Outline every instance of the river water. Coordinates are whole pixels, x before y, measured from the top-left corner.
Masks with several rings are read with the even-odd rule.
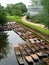
[[[0,34],[0,65],[18,65],[18,63],[15,55],[13,46],[16,44],[26,42],[22,40],[18,34],[17,34],[12,30],[10,31],[1,31]],[[28,65],[26,61],[25,64],[26,65]],[[34,65],[39,65],[38,63]],[[40,65],[42,65],[42,63],[40,63]],[[45,65],[44,63],[43,65]],[[30,65],[31,65],[31,64],[30,63]],[[32,63],[32,65],[33,65],[33,64]]]
[[[14,52],[13,44],[14,45],[20,43],[21,43],[25,42],[20,38],[18,34],[17,34],[12,30],[13,31],[8,31],[2,32],[4,31],[0,32],[0,43],[1,41],[0,46],[0,65],[18,65]],[[5,50],[4,51],[4,49],[5,49]]]

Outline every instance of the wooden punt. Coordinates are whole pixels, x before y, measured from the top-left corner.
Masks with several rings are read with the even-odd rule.
[[[49,49],[47,48],[42,44],[38,44],[41,49],[46,53],[44,54],[48,54],[49,56]]]
[[[31,39],[35,37],[32,33],[33,32],[27,31],[26,34],[28,37],[29,38]]]
[[[44,58],[43,61],[47,64],[45,65],[49,65],[49,58]]]
[[[46,52],[49,56],[49,50],[46,50]]]
[[[24,65],[24,59],[22,55],[22,54],[18,55],[16,57],[19,64],[20,65]]]
[[[32,35],[28,35],[28,39],[32,39],[36,37]]]
[[[39,40],[41,41],[39,42],[44,43],[44,40],[42,39]]]
[[[38,40],[39,39],[35,37],[34,40]]]
[[[32,32],[28,31],[25,33],[28,35],[32,35]]]
[[[41,52],[43,56],[43,58],[47,58],[48,54],[43,51],[41,51]]]
[[[33,35],[29,35],[28,33],[28,39],[32,39],[36,37]]]
[[[24,29],[23,32],[24,33],[28,32]]]
[[[24,37],[21,35],[20,37],[25,41],[26,41],[25,37]]]
[[[21,27],[19,27],[19,30],[23,31],[25,30]]]
[[[29,38],[25,35],[27,34],[22,34],[22,36],[26,39],[27,39]]]
[[[35,43],[40,43],[41,42],[40,39],[35,37],[34,40],[35,41],[37,42]]]
[[[27,41],[28,38],[23,32],[22,35],[20,35],[23,40]]]
[[[32,39],[32,33],[27,31],[26,33],[25,33],[28,38],[28,39]]]
[[[41,51],[36,53],[37,54],[40,59],[41,57],[42,59],[43,55]]]
[[[49,45],[47,44],[45,44],[45,47],[49,49]]]
[[[37,43],[40,43],[40,41],[38,40],[33,40]]]
[[[24,45],[23,46],[26,51],[34,60],[34,61],[38,61],[39,59],[37,55],[35,54],[33,54],[33,53],[27,45],[26,44]],[[35,56],[35,57],[34,58],[34,56]]]
[[[25,30],[21,27],[19,27],[18,30],[19,32],[23,32]]]
[[[19,25],[20,24],[16,25],[16,28],[22,27]]]
[[[45,58],[49,55],[47,53],[42,50],[37,50],[40,51],[36,54],[41,58]]]
[[[29,42],[34,43],[36,42],[32,39],[29,39]]]
[[[43,52],[40,48],[38,49],[37,50],[36,45],[35,47],[33,46],[32,45],[30,42],[29,44],[27,44],[31,49],[34,48],[34,51],[32,50],[34,53],[35,54],[40,58],[45,57],[47,57],[47,54]],[[37,44],[34,44],[34,46],[35,45]]]
[[[40,43],[45,46],[45,49],[49,49],[49,45],[46,43]]]
[[[20,55],[21,54],[19,48],[19,46],[17,44],[14,48],[15,53],[16,55]]]
[[[39,58],[36,54],[32,54],[31,57],[36,61],[40,60],[39,59]]]
[[[19,48],[21,52],[23,55],[27,55],[27,53],[22,46],[22,44],[19,44]]]
[[[32,53],[32,52],[29,47],[25,44],[22,45],[24,49],[25,49],[27,53]]]
[[[30,56],[25,56],[26,60],[30,63],[34,62],[33,61],[32,57]]]
[[[43,56],[42,50],[38,49],[40,50],[36,49],[34,53],[41,59]]]
[[[27,46],[31,49],[34,54],[36,50],[31,44],[32,43],[27,43]]]
[[[44,51],[40,50],[36,51],[38,52],[34,52],[40,57],[38,58],[44,58],[48,56]]]
[[[20,32],[19,29],[20,28],[15,28],[15,31]]]
[[[30,45],[34,46],[35,49],[38,50],[41,48],[37,45],[37,43],[34,44],[34,43]]]
[[[28,63],[32,63],[33,62],[33,58],[32,60],[31,56],[29,56],[29,55],[24,49],[22,46],[23,45],[19,45],[20,50],[24,57]]]
[[[38,48],[38,46],[36,44],[33,45],[33,44],[31,44],[31,47],[32,45],[36,48],[34,53],[36,53],[39,56],[39,58],[42,58],[42,57],[47,57],[48,55],[46,52],[44,52],[40,49],[40,47]],[[35,45],[35,46],[34,45]],[[49,52],[48,53],[49,53]],[[39,55],[40,54],[40,55]]]
[[[28,36],[28,39],[32,39],[32,36]]]
[[[20,32],[17,32],[21,37],[22,33]]]
[[[34,47],[29,43],[30,44],[27,44],[34,53],[35,54],[40,58],[44,57],[43,56],[42,52]],[[34,50],[31,49],[34,48]]]
[[[46,45],[41,43],[45,48],[42,50],[49,55],[49,48],[45,46]]]
[[[44,49],[43,51],[49,55],[49,49]]]
[[[45,49],[46,48],[43,44],[39,43],[37,44],[41,49]]]
[[[20,51],[19,48],[19,46],[17,44],[14,48],[15,53],[17,60],[19,64],[20,65],[24,65],[24,60],[23,56]]]

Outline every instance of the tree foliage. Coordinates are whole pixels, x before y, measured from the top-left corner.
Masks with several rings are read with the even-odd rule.
[[[39,5],[40,4],[39,0],[31,0],[32,5],[35,6]]]
[[[35,0],[31,0],[33,4],[34,3],[36,5],[38,5],[37,1],[38,2],[39,1],[41,6],[42,5],[43,6],[43,10],[41,11],[39,15],[37,15],[37,17],[36,22],[45,24],[45,27],[46,25],[49,29],[49,0]]]
[[[7,33],[6,33],[3,31],[1,31],[0,34],[0,60],[6,57],[7,57],[7,55],[9,51],[9,46],[8,37]]]
[[[27,12],[27,8],[26,8],[25,4],[24,4],[20,2],[21,3],[13,4],[8,4],[6,8],[7,13],[9,13],[11,15],[16,15],[20,16],[25,13]]]
[[[49,29],[49,0],[41,0],[41,3],[44,7],[43,12],[44,10],[44,15],[45,19],[44,20],[45,24]]]
[[[4,7],[0,5],[0,24],[3,25],[7,22],[7,19]]]

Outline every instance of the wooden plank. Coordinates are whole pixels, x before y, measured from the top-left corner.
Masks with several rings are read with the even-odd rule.
[[[29,55],[27,53],[22,46],[22,45],[19,44],[19,48],[22,54],[25,55]]]
[[[16,45],[14,47],[15,54],[18,61],[19,65],[23,65],[22,64],[24,65],[24,59],[21,52],[20,53],[19,47],[20,46]]]
[[[41,51],[43,55],[44,58],[48,56],[48,54],[43,51]]]
[[[29,62],[33,62],[33,58],[32,60],[31,56],[25,56],[25,57],[28,63]]]
[[[48,48],[49,50],[49,45],[46,45],[45,43],[46,48]]]
[[[42,49],[44,49],[46,47],[44,46],[40,43],[41,44],[36,44]]]
[[[43,51],[49,55],[49,49],[47,49],[45,50]]]
[[[31,49],[33,53],[35,52],[35,48],[30,44],[32,43],[29,43],[27,44],[30,49]]]
[[[16,55],[20,55],[21,54],[19,48],[20,47],[14,47],[14,50]]]
[[[32,60],[31,56],[29,56],[29,55],[24,49],[21,44],[20,46],[19,44],[20,48],[19,46],[21,52],[24,56],[24,57],[27,61],[29,63],[33,62],[33,58]],[[26,44],[22,44],[24,45]],[[25,47],[26,47],[27,46],[25,46]]]
[[[20,35],[22,35],[22,33],[20,32],[16,32]]]
[[[49,45],[45,43],[41,43],[44,47],[45,45],[45,49],[49,49]]]
[[[49,65],[49,58],[44,58],[43,61],[48,65]]]
[[[45,53],[45,55],[49,55],[49,49],[47,48],[42,44],[38,44],[38,45]]]
[[[34,38],[34,40],[36,43],[40,43],[41,41],[40,42],[39,38]]]
[[[39,60],[38,56],[35,54],[33,54],[31,55],[34,60]]]
[[[43,56],[42,52],[37,52],[39,53],[35,53],[40,57],[44,57]]]
[[[27,53],[32,53],[32,52],[26,44],[23,44],[23,46]]]
[[[29,39],[28,38],[26,34],[22,34],[22,38],[23,36],[25,39]]]
[[[28,40],[32,43],[34,43],[36,42],[32,39],[30,39]]]
[[[38,50],[41,48],[37,45],[37,43],[31,45],[34,46],[35,49]]]
[[[21,55],[17,55],[17,59],[19,64],[22,65],[24,65],[24,60],[22,56]]]

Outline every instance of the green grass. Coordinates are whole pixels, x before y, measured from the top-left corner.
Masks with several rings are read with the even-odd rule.
[[[17,22],[22,24],[31,28],[33,28],[40,31],[45,34],[49,35],[49,30],[36,26],[28,23],[21,20],[21,17],[17,16],[7,16],[7,18]]]

